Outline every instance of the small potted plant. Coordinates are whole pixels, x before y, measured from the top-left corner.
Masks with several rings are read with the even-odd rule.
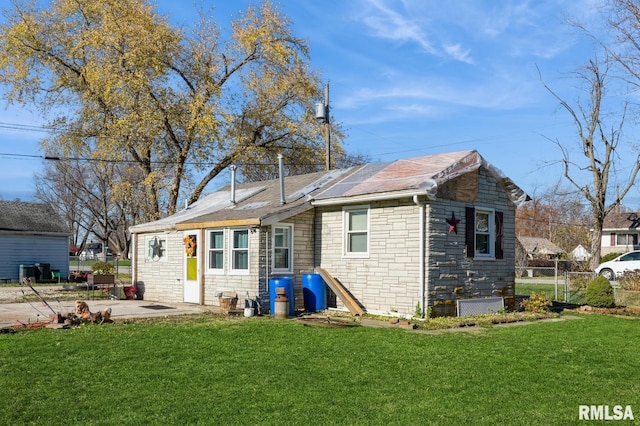
[[[113,264],[106,262],[101,261],[95,262],[92,266],[92,274],[87,275],[87,283],[97,285],[100,284],[114,284],[115,280],[114,273],[114,268]]]

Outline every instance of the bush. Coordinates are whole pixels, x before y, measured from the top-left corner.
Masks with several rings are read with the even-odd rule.
[[[593,276],[593,274],[588,274],[590,275],[570,275],[570,280],[569,284],[571,289],[574,290],[585,290],[590,280]]]
[[[546,297],[545,291],[540,293],[531,293],[528,299],[523,300],[519,305],[524,308],[525,311],[539,313],[543,312],[548,311],[548,307],[553,303]]]
[[[99,262],[95,262],[92,266],[92,270],[94,275],[109,275],[114,273],[114,265],[108,262],[100,261]]]
[[[628,270],[623,273],[617,280],[619,285],[621,289],[629,291],[640,291],[640,270]]]
[[[615,306],[615,301],[612,287],[609,281],[602,276],[596,276],[587,286],[585,297],[585,300],[588,305],[594,307],[604,307],[606,308]]]
[[[624,253],[619,253],[613,252],[615,253],[609,253],[605,255],[602,256],[600,260],[600,263],[603,263],[614,259],[623,254]]]

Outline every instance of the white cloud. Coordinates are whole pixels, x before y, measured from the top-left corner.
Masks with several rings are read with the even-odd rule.
[[[471,64],[473,64],[473,60],[470,57],[470,49],[463,50],[460,44],[456,44],[454,45],[444,45],[444,49],[447,54],[453,58],[459,61]]]
[[[395,9],[385,0],[372,0],[367,2],[366,15],[361,18],[362,22],[372,30],[375,36],[403,43],[415,43],[429,54],[440,57],[448,57],[455,60],[470,63],[469,50],[461,47],[459,43],[446,44],[440,41],[431,28],[438,26],[428,16],[421,14],[414,16],[409,8],[410,4],[406,3],[404,8]]]

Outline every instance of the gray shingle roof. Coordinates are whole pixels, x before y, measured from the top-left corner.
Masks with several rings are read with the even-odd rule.
[[[40,203],[17,201],[0,201],[0,231],[34,232],[39,233],[48,233],[69,234],[69,231],[65,223],[50,205],[44,203]]]
[[[609,213],[605,218],[603,225],[603,229],[636,229],[640,228],[640,214],[636,212],[614,212]]]
[[[517,238],[527,252],[527,253],[538,254],[552,254],[559,255],[565,251],[547,239],[538,237],[525,237],[519,236]]]

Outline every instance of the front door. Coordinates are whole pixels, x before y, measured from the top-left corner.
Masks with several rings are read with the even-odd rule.
[[[196,231],[185,232],[183,240],[185,249],[184,253],[185,259],[184,272],[184,302],[189,303],[200,303],[200,292],[198,250],[198,235]]]

